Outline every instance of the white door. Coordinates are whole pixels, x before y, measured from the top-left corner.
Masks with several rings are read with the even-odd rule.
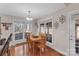
[[[70,20],[69,24],[70,22],[69,31],[70,32],[69,35],[70,39],[69,37],[70,45],[70,54],[68,55],[76,55],[75,48],[75,18],[74,20],[72,16],[71,15]]]

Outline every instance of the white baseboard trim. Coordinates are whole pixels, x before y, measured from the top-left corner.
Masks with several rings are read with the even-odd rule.
[[[53,48],[53,43],[47,42],[46,41],[46,45],[51,48],[52,46]]]

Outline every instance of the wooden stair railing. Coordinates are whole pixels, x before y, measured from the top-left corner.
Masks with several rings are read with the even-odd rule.
[[[9,56],[10,56],[9,45],[12,35],[11,33],[8,38],[3,47],[1,50],[0,56],[4,56],[5,54],[5,53]]]

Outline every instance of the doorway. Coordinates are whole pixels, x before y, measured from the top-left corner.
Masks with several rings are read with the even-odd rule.
[[[75,30],[75,50],[76,54],[79,54],[79,18],[77,21],[76,19]]]
[[[69,41],[70,45],[70,47],[69,50],[70,48],[69,54],[70,52],[69,56],[70,55],[76,56],[74,55],[78,56],[79,54],[79,14],[74,14],[70,17],[69,24],[69,39],[70,43]]]

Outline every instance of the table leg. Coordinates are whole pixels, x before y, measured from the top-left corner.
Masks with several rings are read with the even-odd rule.
[[[25,54],[25,46],[23,44],[23,57]]]

